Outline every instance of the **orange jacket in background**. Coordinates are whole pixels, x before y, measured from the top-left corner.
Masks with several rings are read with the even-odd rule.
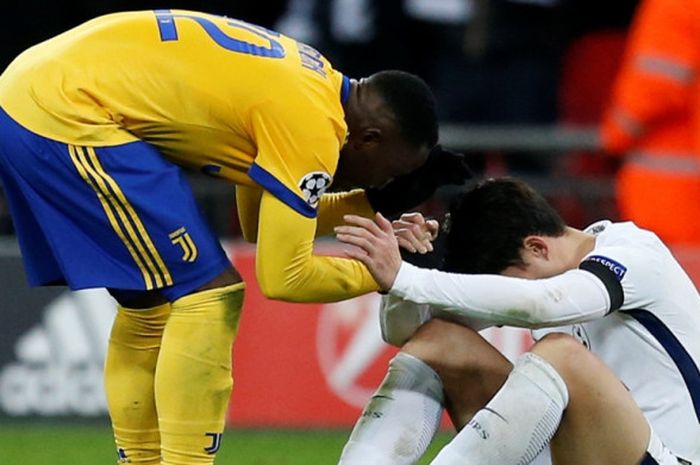
[[[603,146],[608,152],[625,155],[625,162],[618,173],[617,186],[618,204],[621,218],[633,220],[639,225],[653,230],[669,243],[700,244],[700,160],[695,133],[699,128],[697,120],[697,72],[700,67],[700,0],[642,0],[631,29],[622,65],[615,83],[610,104],[604,115],[601,131]]]

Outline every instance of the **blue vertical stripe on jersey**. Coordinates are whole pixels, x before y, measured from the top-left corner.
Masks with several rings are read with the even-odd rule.
[[[623,311],[634,318],[648,330],[657,341],[661,344],[677,366],[685,382],[693,403],[696,416],[700,422],[700,371],[693,359],[682,344],[673,333],[657,316],[646,310],[639,309],[633,310]]]
[[[640,464],[641,465],[659,465],[657,461],[647,452],[644,457]]]

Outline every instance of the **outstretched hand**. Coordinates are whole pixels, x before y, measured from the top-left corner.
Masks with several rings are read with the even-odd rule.
[[[402,262],[397,239],[391,222],[384,217],[381,213],[377,213],[374,220],[354,215],[345,215],[344,219],[348,225],[339,226],[335,228],[336,236],[339,241],[355,246],[345,252],[348,257],[358,260],[366,266],[383,291],[388,291],[392,286],[395,280]]]
[[[410,252],[424,254],[434,251],[432,243],[437,237],[439,230],[439,223],[435,220],[431,219],[427,219],[420,213],[415,212],[411,213],[405,213],[397,220],[392,221],[392,226],[400,246]]]

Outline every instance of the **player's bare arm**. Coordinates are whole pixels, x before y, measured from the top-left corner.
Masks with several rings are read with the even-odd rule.
[[[259,219],[259,208],[262,195],[262,189],[241,185],[237,185],[235,189],[236,195],[235,195],[237,211],[243,237],[247,242],[253,243],[257,242],[257,238]]]

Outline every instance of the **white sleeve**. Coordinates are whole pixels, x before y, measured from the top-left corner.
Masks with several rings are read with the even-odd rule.
[[[506,325],[530,328],[551,327],[586,321],[602,317],[611,310],[610,295],[604,283],[593,274],[585,270],[575,269],[554,277],[536,280],[508,277],[497,275],[472,275],[448,273],[436,270],[422,269],[403,262],[390,293],[396,296],[418,303],[441,307],[444,312],[460,317],[471,318],[489,322],[495,325]]]

